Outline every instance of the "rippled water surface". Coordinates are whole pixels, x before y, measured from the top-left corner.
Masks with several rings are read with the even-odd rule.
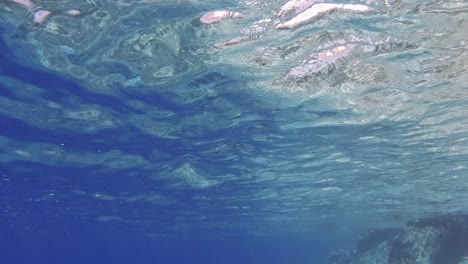
[[[368,7],[365,12],[334,8],[293,29],[277,29],[278,25],[296,16],[302,9],[279,12],[286,1],[201,1],[195,0],[79,1],[43,2],[42,6],[55,12],[44,24],[33,24],[27,10],[12,2],[0,1],[0,26],[2,33],[0,65],[0,190],[1,228],[5,234],[55,234],[89,225],[101,230],[132,230],[154,239],[201,234],[262,237],[316,236],[330,239],[372,227],[392,227],[420,217],[466,211],[468,198],[468,52],[467,48],[468,6],[465,1],[368,0],[360,2],[338,1],[318,1],[329,4],[344,3]],[[244,14],[243,18],[228,18],[212,24],[204,24],[198,19],[206,12],[223,9]],[[71,16],[62,12],[70,8],[81,10],[82,16]],[[316,263],[303,258],[293,263]]]

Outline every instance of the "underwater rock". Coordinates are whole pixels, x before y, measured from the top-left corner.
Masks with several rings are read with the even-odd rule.
[[[361,236],[357,239],[354,248],[348,249],[344,249],[334,252],[329,258],[327,263],[338,264],[362,264],[366,263],[393,264],[460,264],[465,263],[468,252],[468,215],[444,215],[435,217],[421,219],[407,223],[406,227],[400,230],[394,229],[372,230]]]

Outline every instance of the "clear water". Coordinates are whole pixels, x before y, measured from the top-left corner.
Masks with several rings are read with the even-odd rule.
[[[43,1],[42,6],[54,10],[79,9],[84,13],[79,18],[56,13],[44,25],[33,25],[27,12],[19,6],[2,0],[0,10],[1,45],[0,72],[0,213],[3,263],[304,263],[317,263],[333,249],[349,241],[360,231],[372,228],[401,226],[408,220],[426,216],[467,211],[468,121],[468,52],[467,48],[468,6],[465,1],[384,1],[352,2],[369,6],[373,10],[361,13],[337,10],[324,14],[296,29],[279,31],[267,23],[264,32],[254,32],[256,21],[270,17],[285,1],[150,1]],[[205,12],[224,8],[246,13],[244,19],[228,19],[204,26],[198,19]],[[222,48],[218,44],[240,36],[252,36],[247,41]],[[323,54],[337,47],[345,47],[347,52],[329,56]]]

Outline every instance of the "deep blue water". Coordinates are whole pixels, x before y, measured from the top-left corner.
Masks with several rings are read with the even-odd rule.
[[[99,166],[86,166],[60,165],[60,159],[52,164],[44,164],[39,161],[12,160],[2,163],[0,170],[3,180],[0,184],[1,207],[3,212],[1,229],[1,263],[228,263],[306,263],[323,258],[336,243],[325,234],[315,233],[274,235],[259,239],[247,232],[217,233],[216,228],[202,232],[195,227],[193,231],[176,231],[167,236],[148,237],[146,233],[158,231],[158,225],[141,227],[138,222],[125,224],[89,221],[94,215],[115,213],[133,215],[137,220],[140,214],[147,218],[158,217],[159,211],[147,205],[131,207],[116,205],[110,207],[104,202],[69,198],[53,201],[54,199],[44,202],[34,198],[39,193],[46,195],[64,194],[75,191],[78,186],[92,192],[99,192],[104,189],[109,193],[123,191],[139,193],[149,188],[147,179],[128,179],[128,170],[121,173],[106,170]],[[13,116],[0,114],[1,137],[26,144],[40,142],[47,144],[65,145],[69,148],[79,152],[90,148],[102,151],[114,148],[118,143],[120,149],[128,153],[151,154],[153,144],[174,156],[186,155],[185,151],[177,150],[185,145],[177,140],[160,140],[140,133],[132,127],[99,131],[92,135],[35,126]],[[2,75],[43,89],[42,100],[62,101],[71,96],[79,97],[81,103],[96,104],[114,109],[118,113],[138,110],[129,108],[123,100],[129,98],[145,101],[181,114],[191,110],[181,106],[158,94],[147,95],[127,94],[122,98],[92,93],[73,79],[62,76],[30,61],[20,50],[12,50],[2,41],[0,45],[0,67]],[[36,99],[19,97],[10,87],[1,86],[0,92],[2,97],[27,103]],[[188,189],[175,194],[182,200],[190,200],[193,195]],[[157,186],[158,182],[151,181],[152,187],[163,193],[174,194]],[[184,205],[176,205],[165,210],[184,210]],[[131,134],[129,138],[119,139],[120,134]],[[1,154],[12,155],[5,150]],[[163,161],[172,158],[167,156]]]
[[[83,16],[54,15],[43,25],[33,25],[26,10],[9,2],[0,5],[0,263],[288,263],[292,264],[319,263],[332,251],[351,243],[359,233],[370,228],[399,228],[407,221],[434,215],[466,212],[468,163],[467,80],[465,35],[461,31],[468,20],[460,1],[424,3],[417,1],[369,1],[370,12],[350,12],[334,9],[295,29],[280,30],[259,20],[276,12],[285,1],[202,2],[183,0],[170,3],[155,1],[89,1],[40,2],[46,7],[59,11],[74,5],[84,12]],[[198,19],[206,11],[228,8],[249,14],[245,19],[229,19],[204,26]],[[249,35],[247,41],[224,47],[222,42],[240,36]],[[287,18],[274,13],[281,22]]]
[[[48,194],[73,192],[76,187],[98,192],[103,188],[110,193],[125,190],[131,192],[141,192],[148,188],[148,181],[129,179],[125,171],[121,175],[108,172],[98,166],[82,167],[54,165],[28,161],[11,161],[2,163],[1,172],[3,179],[0,186],[1,207],[3,211],[1,234],[1,263],[228,263],[310,263],[323,258],[338,242],[325,233],[283,234],[258,238],[247,232],[224,233],[220,234],[209,230],[202,232],[196,230],[180,232],[176,231],[169,236],[153,237],[148,238],[145,234],[153,229],[158,229],[157,225],[141,228],[138,223],[129,224],[89,222],[89,218],[94,214],[111,214],[117,210],[124,215],[133,215],[137,209],[142,214],[149,210],[148,217],[158,217],[158,211],[144,205],[140,207],[114,206],[110,209],[104,202],[75,199],[69,199],[43,202],[32,198],[36,192]],[[183,144],[178,142],[158,142],[129,128],[125,131],[107,130],[90,135],[36,127],[9,116],[1,115],[0,121],[2,136],[26,144],[36,142],[52,144],[63,144],[76,151],[85,150],[92,144],[92,148],[102,150],[111,149],[116,142],[107,140],[122,133],[131,133],[134,138],[127,138],[122,149],[128,153],[144,153],[152,151],[151,144],[156,144],[173,155],[182,155],[175,149]],[[125,103],[113,97],[92,94],[72,79],[66,78],[41,67],[28,65],[27,59],[10,56],[10,49],[0,42],[2,75],[39,87],[47,87],[43,98],[50,100],[61,100],[69,94],[79,97],[83,102],[108,106],[118,111],[132,111],[125,108]],[[185,109],[169,102],[156,94],[151,102],[183,114]],[[13,100],[24,101],[10,90],[2,87],[1,96]],[[175,194],[182,199],[191,197],[192,193],[189,191]],[[139,145],[146,141],[154,141],[148,145]],[[168,208],[168,210],[185,210],[181,208]],[[149,98],[135,97],[142,101]],[[164,189],[158,190],[164,194]]]
[[[249,238],[247,234],[238,234],[232,237],[224,237],[213,234],[187,234],[183,238],[160,239],[148,239],[142,234],[133,230],[125,230],[124,226],[88,225],[79,223],[69,226],[67,231],[48,233],[44,230],[60,228],[63,224],[57,223],[51,226],[34,227],[45,231],[37,235],[33,229],[25,230],[22,234],[6,235],[7,240],[2,245],[2,263],[97,263],[101,262],[108,263],[311,263],[325,256],[324,252],[330,250],[331,242],[308,238],[289,237],[285,236],[266,240]]]

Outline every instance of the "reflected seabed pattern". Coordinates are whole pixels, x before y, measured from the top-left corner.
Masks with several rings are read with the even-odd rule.
[[[177,1],[144,0],[54,1],[5,0],[0,2],[2,30],[2,49],[17,50],[16,57],[0,53],[0,160],[1,192],[8,198],[0,201],[5,210],[5,226],[14,226],[16,222],[28,228],[36,225],[21,206],[22,202],[42,204],[59,203],[64,206],[36,212],[38,220],[46,214],[57,222],[71,214],[83,221],[126,224],[155,237],[191,231],[215,230],[230,234],[240,232],[261,236],[329,230],[336,235],[372,229],[371,234],[358,240],[356,249],[336,254],[329,260],[335,263],[443,263],[446,243],[435,248],[436,240],[452,241],[452,228],[466,232],[462,215],[466,212],[468,159],[468,79],[466,35],[468,24],[467,4],[461,1],[371,0],[367,1],[247,0],[226,6],[218,1],[181,0]],[[421,227],[414,219],[441,219]],[[461,260],[465,251],[460,248],[451,264]],[[30,177],[39,170],[45,178]],[[29,181],[38,186],[30,191]],[[428,244],[416,244],[417,238]]]

